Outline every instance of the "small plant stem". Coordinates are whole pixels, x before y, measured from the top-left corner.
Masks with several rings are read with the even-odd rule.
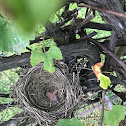
[[[103,90],[102,97],[102,107],[101,120],[101,126],[103,126],[103,121],[104,115],[104,111],[105,99],[106,90]]]

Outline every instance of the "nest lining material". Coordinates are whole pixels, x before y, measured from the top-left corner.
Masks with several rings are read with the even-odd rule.
[[[32,118],[37,120],[39,124],[44,125],[47,123],[52,125],[56,123],[58,119],[65,118],[71,118],[71,116],[74,110],[78,108],[82,102],[82,89],[80,85],[79,87],[79,80],[76,74],[73,78],[73,74],[70,74],[69,71],[67,67],[68,66],[63,63],[58,61],[55,61],[55,65],[56,69],[54,74],[49,73],[48,71],[44,71],[43,68],[43,63],[40,64],[31,68],[24,72],[23,76],[21,77],[16,85],[14,90],[15,96],[15,101],[23,108],[26,113],[32,117]],[[53,92],[56,91],[57,89],[57,94],[58,102],[51,101],[46,95],[46,92],[49,91]]]

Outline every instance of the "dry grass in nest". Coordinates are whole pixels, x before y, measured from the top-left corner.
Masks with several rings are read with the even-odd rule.
[[[79,87],[79,79],[77,75],[72,73],[70,75],[67,65],[62,62],[56,61],[55,62],[55,66],[56,68],[55,73],[52,74],[47,71],[43,71],[43,63],[37,66],[35,66],[31,68],[24,72],[24,74],[20,78],[18,82],[15,87],[14,92],[15,101],[23,108],[26,113],[32,117],[32,118],[37,120],[39,124],[44,125],[48,123],[50,126],[55,125],[58,120],[62,118],[71,118],[73,111],[74,111],[83,103],[82,100],[82,89],[80,85]],[[46,92],[55,92],[53,91],[57,91],[56,95],[58,100],[56,101],[52,101],[46,96]]]

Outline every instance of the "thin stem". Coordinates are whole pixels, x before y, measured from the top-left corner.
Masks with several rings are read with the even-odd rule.
[[[88,114],[93,111],[97,109],[102,107],[102,104],[99,104],[93,108],[90,109],[85,111],[79,112],[74,114],[75,117],[82,117],[86,114]],[[105,104],[109,104],[108,103],[113,101],[119,98],[117,95],[114,95],[111,97],[112,98],[106,101],[105,99]]]
[[[101,126],[103,126],[103,121],[104,115],[104,111],[105,99],[106,90],[103,90],[102,97],[102,108],[101,121]]]

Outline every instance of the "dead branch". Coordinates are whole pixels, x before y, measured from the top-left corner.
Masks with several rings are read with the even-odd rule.
[[[118,16],[124,18],[126,18],[126,14],[121,13],[113,11],[114,10],[111,10],[99,7],[96,7],[84,4],[78,4],[78,7],[85,7],[97,10],[98,11],[102,12],[113,15]]]

